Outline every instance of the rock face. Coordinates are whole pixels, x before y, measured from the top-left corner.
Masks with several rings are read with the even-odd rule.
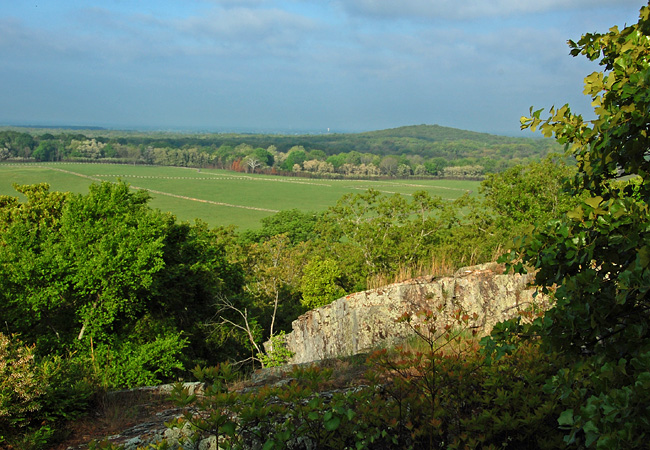
[[[470,321],[470,326],[487,334],[496,323],[515,316],[534,305],[541,308],[546,308],[544,299],[532,298],[535,290],[528,285],[533,279],[533,275],[503,274],[503,267],[495,263],[464,268],[458,271],[451,277],[437,278],[419,278],[346,296],[326,306],[307,312],[292,323],[293,332],[286,334],[286,343],[289,350],[294,353],[291,364],[305,363],[340,356],[348,356],[364,352],[382,345],[391,345],[413,334],[406,324],[395,321],[405,313],[413,314],[424,309],[433,310],[441,306],[443,312],[439,314],[437,325],[442,326],[450,321],[452,312],[460,308],[471,317],[476,313],[478,318]]]

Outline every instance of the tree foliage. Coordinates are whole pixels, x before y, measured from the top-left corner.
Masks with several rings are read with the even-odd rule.
[[[33,344],[40,355],[75,353],[77,358],[86,358],[98,382],[116,386],[152,383],[166,379],[182,368],[181,351],[191,338],[194,344],[191,354],[206,357],[205,346],[199,338],[200,324],[214,313],[211,303],[218,293],[236,292],[243,281],[236,267],[226,261],[223,248],[205,226],[176,224],[174,218],[148,208],[148,193],[141,191],[132,191],[126,183],[91,185],[87,195],[63,194],[49,191],[47,184],[17,188],[27,197],[26,203],[11,197],[0,198],[0,314],[7,329]]]
[[[302,295],[302,305],[309,309],[314,309],[326,305],[339,298],[345,295],[345,291],[340,285],[340,280],[343,275],[342,270],[334,260],[330,259],[323,259],[316,257],[307,264],[304,269],[304,275],[301,281]]]
[[[341,198],[334,207],[329,209],[323,222],[324,228],[329,224],[331,233],[337,233],[363,254],[363,262],[367,267],[368,273],[379,273],[383,271],[391,271],[415,262],[426,253],[428,249],[441,242],[441,237],[448,227],[455,210],[454,205],[438,197],[430,197],[425,191],[419,191],[413,194],[411,200],[397,194],[388,196],[373,189],[361,194],[348,194]],[[455,202],[460,204],[464,199]]]
[[[488,175],[481,185],[481,192],[486,195],[486,204],[500,219],[498,226],[502,228],[512,227],[515,223],[527,226],[536,222],[545,222],[558,217],[570,209],[575,202],[575,198],[567,193],[564,184],[575,173],[575,167],[566,165],[562,160],[547,158],[537,163],[533,163],[526,166],[518,165],[506,170],[501,173]]]
[[[650,225],[648,210],[650,199],[650,89],[650,7],[642,7],[639,22],[619,30],[616,26],[601,34],[586,34],[577,42],[569,41],[572,56],[582,55],[599,62],[603,69],[586,77],[584,93],[592,98],[596,119],[588,121],[570,111],[569,105],[551,109],[548,118],[541,118],[541,110],[531,112],[531,116],[522,118],[522,128],[540,129],[544,135],[556,137],[577,160],[577,172],[572,182],[572,195],[582,198],[578,205],[563,217],[538,228],[520,241],[521,246],[510,256],[522,258],[518,268],[526,264],[537,269],[536,281],[547,293],[552,292],[556,304],[543,318],[536,321],[528,331],[540,334],[548,347],[574,356],[581,363],[556,378],[553,387],[575,403],[560,416],[560,424],[568,430],[567,443],[588,448],[639,448],[647,444],[650,425],[647,406],[650,396]]]

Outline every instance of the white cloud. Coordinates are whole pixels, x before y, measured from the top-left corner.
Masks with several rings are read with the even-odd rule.
[[[288,32],[304,32],[313,29],[315,25],[310,19],[278,9],[258,9],[237,7],[229,9],[220,9],[212,12],[205,16],[195,16],[175,23],[178,29],[197,37],[214,38],[232,38],[253,40]]]
[[[433,19],[459,19],[463,20],[490,17],[507,17],[520,14],[529,14],[605,6],[637,5],[639,0],[489,0],[388,0],[341,0],[337,2],[339,7],[353,14],[381,18],[410,18]]]

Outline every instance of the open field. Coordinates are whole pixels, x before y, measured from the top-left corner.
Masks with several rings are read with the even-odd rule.
[[[322,211],[335,204],[340,197],[351,192],[361,192],[370,188],[389,193],[409,194],[423,189],[432,195],[452,200],[469,191],[477,193],[479,182],[473,181],[445,180],[333,180],[277,177],[265,175],[243,174],[220,170],[179,168],[173,167],[70,163],[29,163],[25,164],[0,164],[0,195],[16,195],[13,184],[49,183],[52,190],[85,193],[92,182],[124,180],[133,187],[149,190],[153,198],[150,205],[163,211],[172,211],[180,220],[191,221],[197,217],[213,226],[234,224],[241,229],[257,228],[262,218],[278,211],[296,208],[303,211]]]

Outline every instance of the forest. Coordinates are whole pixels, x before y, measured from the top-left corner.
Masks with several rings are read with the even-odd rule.
[[[0,355],[0,444],[10,449],[45,448],[60,437],[66,423],[87,411],[97,391],[158,383],[192,375],[211,384],[203,400],[176,389],[178,404],[195,404],[204,414],[186,418],[195,429],[217,435],[223,448],[247,448],[245,440],[255,434],[264,449],[291,448],[294,436],[309,438],[320,448],[450,448],[596,448],[600,449],[647,448],[650,426],[650,214],[649,143],[650,7],[643,7],[638,23],[603,34],[586,34],[577,42],[569,41],[571,54],[600,62],[602,70],[585,77],[585,92],[592,100],[597,118],[588,122],[565,106],[544,111],[531,109],[520,125],[556,140],[567,153],[486,175],[480,197],[463,197],[450,203],[420,192],[407,197],[372,191],[346,195],[322,215],[285,210],[264,220],[261,230],[239,232],[227,227],[211,229],[202,223],[179,223],[173,215],[149,208],[147,192],[130,190],[126,183],[93,184],[87,194],[52,192],[47,185],[15,186],[23,196],[0,197]],[[260,343],[281,335],[297,315],[348,293],[424,273],[433,274],[496,258],[514,272],[535,271],[537,289],[552,297],[552,308],[500,323],[481,341],[464,331],[467,320],[459,310],[455,329],[435,330],[413,326],[424,347],[379,350],[368,358],[375,371],[367,387],[333,395],[327,403],[315,390],[327,375],[320,369],[298,369],[298,383],[245,395],[228,392],[233,369],[283,364],[281,345],[264,352]],[[566,155],[574,158],[575,165],[565,165]],[[423,312],[425,323],[436,311]],[[235,421],[227,411],[239,413]]]
[[[63,161],[104,162],[189,167],[210,167],[244,172],[325,177],[441,177],[476,178],[519,164],[536,161],[548,154],[562,149],[551,139],[513,138],[466,131],[433,125],[420,125],[366,133],[286,136],[282,135],[248,135],[226,134],[186,135],[175,133],[144,133],[103,130],[67,130],[7,129],[0,131],[0,161]]]

